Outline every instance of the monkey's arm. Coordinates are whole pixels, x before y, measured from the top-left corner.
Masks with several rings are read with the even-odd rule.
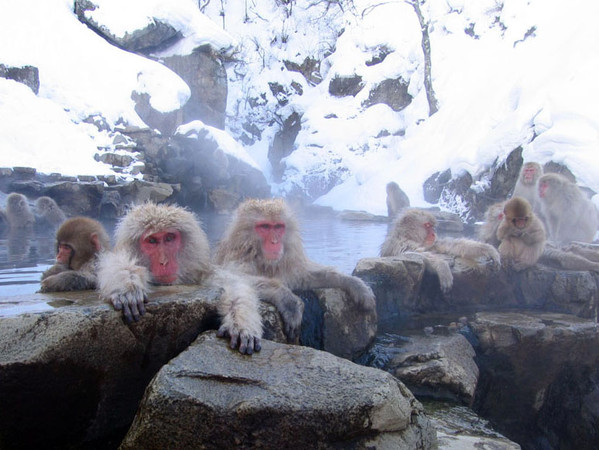
[[[332,268],[311,262],[306,271],[306,276],[299,280],[299,286],[292,286],[293,289],[304,289],[309,290],[323,288],[338,288],[343,290],[348,294],[352,301],[365,310],[376,310],[376,302],[374,294],[372,290],[364,281],[357,277],[343,274]]]
[[[136,260],[124,250],[111,252],[106,252],[100,255],[98,263],[98,285],[101,297],[110,301],[116,310],[122,311],[127,321],[138,320],[145,312],[144,302],[150,289],[150,274],[148,269],[138,264]]]
[[[599,272],[599,263],[589,260],[582,256],[547,246],[544,250],[539,261],[543,264],[567,270],[573,270],[592,271]]]
[[[218,337],[229,336],[230,340],[230,347],[234,349],[238,348],[240,353],[248,355],[261,350],[262,324],[262,318],[259,312],[258,305],[259,301],[256,292],[252,287],[248,279],[244,275],[222,270],[217,270],[211,282],[216,285],[222,287],[224,291],[218,305],[218,310],[221,317],[221,325],[218,331]]]
[[[482,264],[490,264],[496,267],[500,266],[500,256],[497,250],[492,245],[463,238],[457,239],[438,239],[435,243],[433,248],[436,252],[469,259],[477,261]],[[498,237],[501,235],[498,229]]]
[[[429,252],[421,252],[425,263],[425,269],[433,272],[437,274],[440,284],[441,291],[446,294],[453,288],[453,275],[448,263],[439,255]]]
[[[52,268],[44,273],[41,284],[40,292],[44,293],[48,292],[71,291],[96,289],[97,277],[92,273],[87,272],[82,270],[78,271],[70,270],[64,270],[54,274],[46,275]]]
[[[49,277],[50,276],[69,270],[67,265],[59,263],[55,264],[45,271],[43,273],[41,277],[41,281]]]
[[[281,316],[283,323],[285,335],[287,336],[288,342],[296,342],[301,330],[301,324],[303,315],[304,305],[303,301],[296,295],[284,284],[280,280],[266,277],[252,276],[251,279],[254,286],[262,300],[275,306]]]

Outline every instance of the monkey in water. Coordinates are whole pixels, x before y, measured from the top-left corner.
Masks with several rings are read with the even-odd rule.
[[[299,229],[299,225],[287,204],[281,199],[250,199],[239,205],[231,222],[218,245],[215,256],[216,263],[227,267],[231,266],[251,276],[262,299],[273,304],[281,314],[288,340],[293,340],[299,335],[304,306],[302,300],[292,291],[326,288],[339,288],[345,291],[351,300],[363,309],[374,312],[376,306],[373,292],[362,280],[356,277],[343,274],[331,267],[324,266],[310,260],[305,253]]]
[[[110,248],[110,239],[102,224],[93,219],[85,217],[75,217],[64,222],[56,232],[56,263],[42,274],[40,292],[72,291],[77,290],[95,289],[97,285],[96,263],[98,255]]]
[[[236,274],[214,266],[210,260],[210,250],[208,240],[197,219],[192,213],[178,206],[147,203],[134,208],[118,223],[115,233],[115,246],[112,252],[105,252],[99,260],[98,273],[100,296],[110,302],[115,309],[121,311],[128,322],[139,320],[145,312],[144,304],[152,285],[193,284],[218,287],[224,289],[218,304],[218,311],[221,318],[221,325],[218,331],[219,336],[229,335],[231,348],[237,348],[241,353],[250,354],[261,349],[262,318],[259,312],[257,294],[242,274]]]

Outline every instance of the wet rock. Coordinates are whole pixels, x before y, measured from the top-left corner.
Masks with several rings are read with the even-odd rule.
[[[385,372],[357,365],[324,352],[307,348],[264,341],[262,351],[248,358],[227,350],[225,342],[217,339],[213,332],[201,336],[184,352],[163,368],[148,387],[135,420],[122,444],[122,449],[145,448],[167,448],[175,435],[178,448],[261,448],[268,449],[291,448],[434,448],[436,444],[435,432],[424,415],[420,404],[402,384]]]
[[[457,401],[470,405],[474,397],[479,374],[478,367],[474,361],[475,351],[463,335],[456,333],[452,333],[447,336],[422,336],[414,335],[407,337],[398,353],[390,360],[385,369],[402,381],[416,396]]]
[[[497,313],[478,313],[471,325],[479,341],[477,351],[480,370],[479,386],[474,405],[476,411],[493,422],[499,431],[528,448],[590,449],[599,447],[599,410],[596,405],[599,393],[599,333],[596,322],[571,315],[521,311]]]
[[[441,292],[437,275],[426,270],[423,256],[413,253],[407,253],[396,257],[376,258],[366,258],[359,260],[353,273],[371,286],[376,296],[379,321],[401,322],[418,313],[457,311],[474,311],[520,307],[548,311],[568,313],[587,318],[595,317],[599,295],[598,279],[596,274],[585,271],[558,270],[539,265],[520,272],[503,269],[499,270],[486,266],[475,268],[460,258],[447,258],[454,277],[453,289],[445,295]]]
[[[68,216],[87,215],[85,216],[97,217],[99,213],[99,207],[102,200],[105,186],[102,182],[94,182],[90,183],[65,181],[63,182],[51,183],[45,186],[43,190],[40,194],[48,196],[54,199],[65,213]]]
[[[424,402],[425,410],[437,430],[439,450],[477,450],[481,449],[494,450],[520,450],[520,446],[494,430],[489,422],[477,415],[468,407],[437,402]]]
[[[276,134],[270,147],[268,153],[268,157],[273,167],[273,172],[277,179],[281,180],[285,169],[285,165],[281,163],[282,159],[292,153],[294,149],[295,140],[301,128],[301,116],[296,112],[292,112],[283,122],[280,129]]]

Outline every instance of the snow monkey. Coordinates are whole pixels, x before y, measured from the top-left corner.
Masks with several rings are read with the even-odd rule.
[[[478,239],[483,242],[487,243],[497,248],[501,242],[497,237],[497,230],[502,220],[504,215],[503,211],[505,202],[499,202],[489,206],[485,213],[484,222],[479,229],[477,233]]]
[[[52,198],[46,196],[42,196],[37,199],[35,203],[35,214],[49,225],[53,227],[56,227],[63,223],[66,219],[66,216],[57,204]]]
[[[8,195],[6,202],[6,218],[10,228],[14,229],[17,228],[31,228],[35,222],[35,218],[30,209],[27,199],[24,195],[17,193],[12,193]]]
[[[596,207],[582,192],[576,185],[565,177],[554,172],[541,176],[538,182],[538,189],[542,213],[547,225],[550,240],[559,245],[567,244],[573,241],[592,242],[596,233],[599,219]]]
[[[64,222],[57,231],[56,236],[57,245],[56,263],[42,274],[41,287],[40,292],[68,291],[93,289],[97,287],[96,265],[98,253],[110,249],[110,239],[104,227],[96,220],[85,217],[75,217]]]
[[[533,162],[527,162],[522,166],[512,197],[521,197],[527,200],[532,207],[534,212],[538,214],[540,210],[540,201],[537,186],[538,180],[543,174],[543,169],[540,164]]]
[[[386,202],[389,219],[395,219],[399,214],[402,210],[410,206],[410,202],[408,197],[405,193],[399,186],[396,182],[389,182],[386,186],[386,194],[387,192]]]
[[[327,267],[309,260],[305,253],[300,234],[298,222],[285,202],[281,199],[250,199],[239,205],[231,222],[217,248],[214,260],[219,264],[235,267],[251,276],[262,299],[273,304],[278,310],[282,317],[287,338],[292,341],[299,335],[304,306],[302,300],[291,291],[296,290],[309,290],[323,288],[340,288],[348,294],[351,300],[365,310],[375,311],[375,299],[372,290],[359,278],[343,274],[331,267]]]
[[[430,212],[418,209],[408,209],[395,221],[381,248],[380,256],[395,256],[408,252],[416,252],[422,254],[424,258],[426,269],[433,272],[438,276],[442,292],[447,293],[453,288],[453,276],[449,264],[443,256],[447,255],[462,258],[468,261],[470,267],[475,268],[480,264],[487,265],[499,266],[500,258],[496,249],[488,244],[462,238],[446,238],[438,239],[435,231],[436,219]]]
[[[497,238],[500,242],[499,251],[503,264],[508,265],[519,271],[535,265],[543,253],[546,239],[544,227],[542,223],[533,212],[530,203],[522,197],[514,197],[505,203],[503,210],[503,217],[497,230]]]
[[[134,208],[118,223],[115,233],[115,246],[113,251],[103,254],[99,261],[98,274],[100,295],[111,302],[115,310],[121,310],[127,321],[138,320],[145,312],[144,303],[152,285],[187,284],[197,284],[217,286],[224,290],[218,305],[218,311],[221,318],[221,325],[218,331],[219,336],[229,335],[231,348],[238,348],[241,353],[251,354],[261,349],[262,319],[259,312],[257,294],[243,276],[225,271],[212,265],[208,240],[195,216],[190,212],[178,206],[147,203]]]

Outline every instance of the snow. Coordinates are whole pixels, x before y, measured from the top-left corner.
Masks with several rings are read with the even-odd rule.
[[[227,67],[229,82],[227,131],[217,130],[198,122],[184,125],[178,133],[208,132],[224,150],[262,170],[276,193],[282,195],[296,188],[306,188],[306,175],[320,174],[325,179],[339,178],[342,182],[316,200],[316,204],[386,214],[385,185],[393,180],[401,186],[414,206],[430,206],[423,199],[422,184],[431,174],[450,168],[455,175],[466,169],[475,176],[522,145],[524,159],[544,163],[551,160],[568,165],[581,184],[599,192],[599,90],[596,83],[599,78],[599,3],[586,0],[427,0],[421,8],[430,21],[433,83],[441,109],[430,118],[423,83],[423,61],[419,23],[411,6],[401,1],[360,0],[337,2],[298,0],[285,6],[274,0],[207,2],[191,0],[93,0],[100,8],[85,13],[119,37],[157,19],[180,30],[185,39],[158,57],[188,53],[200,45],[210,44],[218,51],[233,53],[238,62]],[[110,166],[94,161],[98,148],[110,148],[114,134],[91,126],[83,119],[102,116],[111,127],[120,122],[144,127],[131,98],[131,92],[148,93],[152,107],[163,112],[175,110],[186,102],[191,92],[183,80],[160,63],[114,47],[77,20],[70,0],[0,0],[0,63],[10,66],[33,65],[40,70],[40,91],[37,96],[25,86],[0,78],[0,154],[3,167],[34,166],[39,172],[95,175],[112,173]],[[276,119],[295,110],[303,116],[295,151],[284,160],[287,169],[282,180],[273,179],[267,152],[279,125]],[[386,78],[403,78],[414,100],[400,113],[382,104],[364,107],[370,88]],[[355,97],[334,98],[328,94],[328,82],[336,76],[360,75],[365,86]],[[319,85],[306,81],[300,73],[283,70],[283,60],[301,64],[307,56],[322,60]],[[289,97],[289,103],[282,109],[267,85],[274,80],[287,87],[292,80],[302,86],[303,94]],[[263,129],[262,138],[249,147],[240,143],[241,124],[248,119]],[[380,64],[366,65],[383,46],[392,52]],[[265,103],[262,109],[251,109],[248,100],[264,93]]]

